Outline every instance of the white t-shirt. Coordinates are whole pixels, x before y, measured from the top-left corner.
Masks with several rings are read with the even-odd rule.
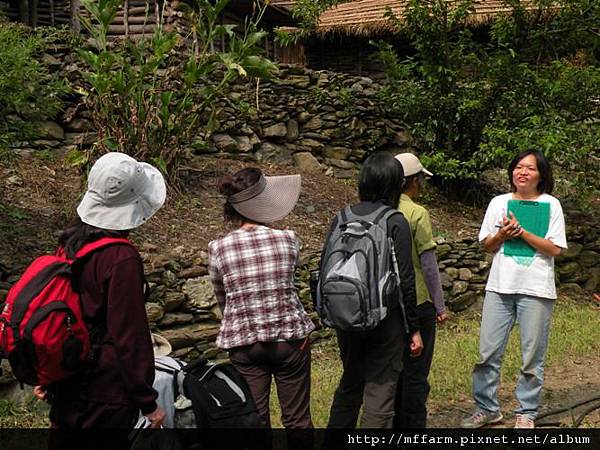
[[[493,292],[509,294],[522,294],[551,299],[557,299],[554,274],[554,258],[537,252],[534,257],[526,261],[520,260],[516,257],[504,255],[504,242],[493,258],[486,289]],[[507,215],[508,201],[512,199],[512,193],[495,196],[489,204],[479,234],[479,242],[483,241],[489,236],[495,235],[500,229],[494,226],[502,223],[502,218]],[[543,193],[536,201],[550,203],[550,221],[548,230],[544,238],[551,240],[557,246],[566,249],[567,245],[563,212],[560,202],[553,196]]]

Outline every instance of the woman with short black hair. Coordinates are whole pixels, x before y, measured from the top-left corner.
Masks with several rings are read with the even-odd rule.
[[[537,150],[529,150],[516,155],[508,166],[508,177],[512,192],[494,197],[489,204],[479,234],[484,250],[494,254],[486,288],[480,335],[479,359],[473,371],[473,394],[476,406],[475,411],[460,424],[466,428],[477,428],[503,420],[497,395],[502,359],[512,327],[518,322],[521,341],[522,364],[515,394],[519,404],[516,410],[515,428],[533,428],[539,405],[543,381],[544,365],[553,307],[557,297],[555,283],[554,260],[567,246],[563,213],[559,200],[550,195],[553,189],[553,178],[551,168],[545,156]]]
[[[512,192],[516,194],[517,190],[513,174],[516,168],[523,159],[527,157],[533,162],[531,157],[535,158],[536,167],[539,174],[539,178],[535,187],[535,194],[552,194],[554,187],[554,180],[552,170],[549,162],[542,152],[535,150],[526,150],[515,156],[509,164],[507,173]]]
[[[348,331],[336,330],[343,368],[343,373],[331,407],[328,428],[356,428],[361,405],[363,410],[360,426],[364,428],[391,428],[393,424],[395,395],[398,378],[402,369],[404,346],[409,345],[413,355],[418,356],[423,348],[416,311],[416,299],[414,273],[411,257],[411,233],[408,223],[400,213],[393,213],[387,221],[388,237],[392,238],[397,259],[400,278],[400,287],[405,307],[406,322],[403,318],[399,301],[390,301],[388,315],[373,329],[366,331]],[[400,198],[404,175],[401,163],[388,153],[377,153],[366,159],[359,175],[359,197],[361,201],[351,207],[352,213],[361,216],[368,216],[387,207],[396,209]],[[329,236],[338,224],[337,215],[331,224]]]
[[[404,173],[402,165],[397,163],[397,160],[386,153],[377,153],[369,157],[365,162],[359,174],[358,187],[358,192],[360,200],[365,202],[369,201],[375,203],[379,202],[391,207],[396,208],[399,202],[405,180]]]

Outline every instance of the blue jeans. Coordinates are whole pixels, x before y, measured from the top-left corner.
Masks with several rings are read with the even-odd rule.
[[[503,294],[487,291],[484,302],[480,335],[480,358],[473,371],[473,393],[475,402],[479,408],[491,412],[497,412],[500,408],[497,396],[502,360],[512,327],[516,321],[519,323],[522,363],[516,389],[516,397],[520,406],[514,411],[518,414],[524,414],[534,419],[537,414],[543,381],[545,356],[547,347],[552,311],[555,300],[518,294]]]

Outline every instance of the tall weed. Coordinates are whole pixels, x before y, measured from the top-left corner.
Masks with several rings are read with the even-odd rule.
[[[239,77],[270,77],[277,71],[277,67],[261,55],[260,41],[267,35],[257,27],[267,5],[262,3],[256,15],[246,21],[245,28],[240,35],[235,25],[219,23],[219,16],[230,0],[197,0],[187,12],[192,30],[190,36],[180,36],[159,26],[152,35],[139,40],[109,41],[107,32],[121,5],[121,0],[81,1],[91,17],[81,21],[93,38],[96,48],[80,48],[78,53],[86,65],[84,76],[90,88],[87,94],[87,101],[93,112],[93,119],[100,136],[91,156],[108,151],[121,151],[152,162],[163,171],[170,181],[177,183],[180,163],[187,158],[191,141],[195,138],[205,140],[215,128],[216,100],[223,95],[232,81]],[[228,44],[224,52],[212,52],[215,42],[222,40]],[[87,160],[74,158],[80,163]]]

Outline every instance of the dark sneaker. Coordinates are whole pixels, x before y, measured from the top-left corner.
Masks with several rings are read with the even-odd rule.
[[[494,424],[502,421],[503,417],[500,412],[491,412],[480,409],[476,409],[476,411],[470,416],[466,418],[461,421],[461,427],[466,428],[473,429],[482,427],[486,425]]]

